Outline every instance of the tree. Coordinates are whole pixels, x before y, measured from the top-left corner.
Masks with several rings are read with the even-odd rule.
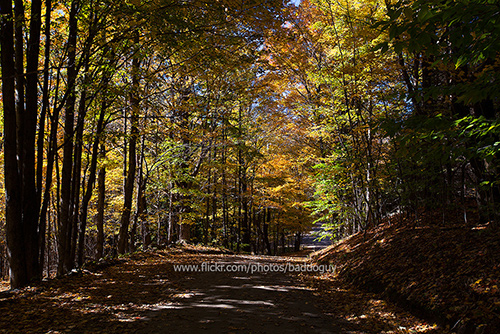
[[[387,17],[375,25],[388,33],[389,40],[379,44],[385,51],[390,44],[399,58],[408,96],[412,101],[412,116],[402,118],[403,122],[396,121],[401,130],[393,132],[395,141],[405,150],[413,154],[420,166],[430,174],[441,175],[436,184],[442,184],[440,188],[432,187],[434,194],[421,194],[432,201],[443,197],[447,198],[446,205],[461,197],[463,203],[467,189],[474,189],[483,221],[497,220],[499,193],[497,164],[498,152],[494,143],[499,139],[497,130],[498,96],[498,41],[493,37],[498,26],[496,19],[498,4],[492,1],[441,2],[437,1],[400,1],[393,4],[387,3]],[[404,131],[402,127],[413,130],[413,134]],[[423,155],[438,158],[426,160]],[[472,184],[465,182],[470,177]],[[404,143],[412,143],[412,147]]]
[[[136,55],[132,59],[132,89],[130,93],[130,105],[131,113],[130,122],[131,128],[128,143],[129,150],[128,155],[129,160],[124,189],[124,203],[122,216],[120,224],[120,232],[118,238],[118,253],[123,254],[127,251],[128,243],[128,232],[132,208],[132,200],[136,176],[137,160],[137,143],[139,132],[138,128],[140,101],[138,94],[140,87],[140,62],[137,56],[137,50]],[[139,46],[139,35],[136,31],[134,41],[135,45]]]
[[[377,125],[378,120],[389,113],[396,112],[403,104],[385,97],[397,94],[401,86],[390,70],[397,66],[393,56],[387,55],[383,57],[372,48],[380,34],[372,29],[368,18],[381,17],[383,13],[375,2],[303,1],[288,25],[289,34],[276,37],[269,41],[272,51],[270,61],[277,69],[276,86],[283,87],[283,102],[293,114],[289,121],[291,128],[298,128],[296,140],[309,146],[312,154],[310,158],[316,165],[313,171],[316,191],[315,198],[309,203],[325,226],[334,231],[337,237],[364,229],[377,223],[385,210],[384,205],[392,198],[387,192],[392,181],[383,158],[389,149],[384,144],[384,133]],[[287,80],[290,84],[283,86],[282,80]]]
[[[1,35],[2,73],[2,87],[5,141],[4,145],[5,157],[6,219],[7,242],[11,275],[11,286],[15,288],[21,287],[40,279],[39,263],[38,208],[36,183],[35,166],[35,141],[38,110],[38,84],[37,77],[40,36],[41,14],[41,1],[32,1],[30,16],[30,30],[27,47],[26,63],[24,63],[24,52],[25,46],[23,38],[24,24],[24,5],[22,1],[15,1],[15,17],[11,1],[4,1],[0,4],[2,17]]]

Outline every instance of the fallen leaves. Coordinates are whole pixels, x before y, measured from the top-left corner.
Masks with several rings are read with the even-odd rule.
[[[228,258],[221,254],[183,252],[177,250],[134,254],[129,259],[122,259],[111,265],[91,267],[81,274],[47,281],[36,287],[24,289],[0,300],[0,333],[22,332],[37,333],[108,333],[112,332],[127,333],[146,331],[150,314],[183,308],[182,303],[189,303],[200,292],[184,289],[190,277],[188,273],[175,272],[173,264],[198,264],[204,261],[219,261],[239,263],[249,263],[260,258],[247,255]],[[287,305],[286,294],[302,291],[310,291],[320,298],[322,305],[313,304],[311,308],[320,307],[333,319],[341,319],[342,328],[353,333],[405,333],[409,330],[419,333],[440,333],[433,324],[428,324],[371,294],[362,293],[344,284],[331,285],[335,275],[331,273],[316,276],[311,273],[300,275],[308,285],[283,285],[284,276],[276,275],[277,282],[268,282],[268,286],[277,297],[273,300],[258,301],[249,306],[258,305],[258,313],[270,311],[269,323],[273,324],[283,318],[288,319],[287,309],[277,305]],[[304,258],[290,257],[277,257],[268,259],[274,263],[304,263]],[[296,321],[305,328],[315,325],[320,314],[304,313],[298,317],[305,317],[313,322]],[[201,326],[212,326],[215,318],[199,324]],[[230,303],[236,307],[236,301],[221,299],[219,303]],[[301,304],[310,305],[312,300],[296,300]],[[234,332],[242,331],[242,326],[234,326]],[[218,317],[225,317],[221,307]],[[235,314],[240,314],[239,306],[234,309]],[[176,329],[175,320],[168,325]],[[258,285],[254,283],[253,288],[258,293]],[[275,331],[275,326],[266,330]],[[249,313],[242,313],[245,317],[249,317]],[[244,298],[251,301],[251,295]],[[290,276],[299,274],[289,272]],[[241,280],[239,276],[231,279]],[[215,287],[217,282],[210,282]]]
[[[134,332],[144,321],[143,312],[168,303],[176,289],[170,278],[176,275],[172,268],[172,262],[190,262],[195,255],[177,255],[168,262],[164,261],[166,254],[156,253],[144,253],[130,257],[137,259],[120,260],[103,266],[96,265],[87,267],[97,271],[84,270],[81,274],[42,282],[39,286],[16,291],[0,296],[0,333],[24,332],[35,333],[56,333],[79,332],[105,333],[114,332]]]
[[[371,333],[375,334],[383,333],[387,334],[392,333],[424,333],[442,334],[450,332],[439,328],[436,324],[427,322],[398,307],[391,303],[381,299],[379,295],[372,293],[364,292],[343,281],[331,276],[327,280],[319,276],[309,275],[304,275],[303,278],[316,288],[329,303],[325,311],[343,319],[342,331],[350,333]]]
[[[439,319],[450,326],[462,319],[475,328],[481,324],[488,324],[489,329],[500,328],[500,293],[498,279],[500,275],[500,233],[491,226],[463,225],[459,217],[448,214],[449,219],[443,222],[442,213],[423,215],[417,224],[399,216],[399,223],[394,224],[395,218],[391,218],[393,224],[380,225],[377,229],[355,235],[313,256],[315,262],[333,264],[337,267],[339,279],[370,291],[379,293],[409,307],[424,313],[429,317]]]

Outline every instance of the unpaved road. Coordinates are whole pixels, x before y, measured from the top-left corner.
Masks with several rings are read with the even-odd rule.
[[[298,278],[296,273],[279,272],[288,265],[296,267],[298,263],[287,261],[282,258],[247,256],[227,256],[219,259],[212,256],[205,258],[212,268],[212,272],[187,272],[179,284],[181,293],[175,295],[172,303],[158,307],[155,311],[148,312],[145,317],[147,325],[140,333],[261,333],[341,333],[338,322],[332,315],[324,314],[320,308],[321,302],[312,289],[307,287]],[[247,268],[257,268],[260,272],[245,272]],[[236,269],[242,269],[238,272],[232,272]]]
[[[230,255],[194,253],[174,250],[137,254],[106,267],[88,267],[83,273],[59,279],[50,280],[37,286],[20,291],[0,293],[0,333],[350,333],[444,333],[407,313],[377,298],[337,284],[331,276],[301,276],[296,272],[259,271],[254,273],[219,271],[175,271],[175,265],[188,265],[217,264],[219,268],[236,265],[264,267],[305,264],[305,258]]]

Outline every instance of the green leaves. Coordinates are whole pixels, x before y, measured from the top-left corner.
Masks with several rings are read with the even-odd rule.
[[[470,116],[457,120],[456,123],[461,129],[460,135],[464,143],[467,143],[469,148],[469,156],[484,159],[489,163],[493,162],[498,163],[498,159],[500,155],[500,144],[499,140],[500,136],[500,124],[499,120],[489,120],[483,117],[476,118]]]
[[[383,42],[376,45],[376,46],[372,48],[372,51],[375,52],[379,50],[382,52],[380,53],[386,53],[388,51],[389,47],[389,43],[387,42]]]

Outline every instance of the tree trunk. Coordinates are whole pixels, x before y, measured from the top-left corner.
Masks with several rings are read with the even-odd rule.
[[[6,226],[7,252],[10,269],[10,278],[11,288],[19,288],[29,284],[29,279],[27,273],[24,243],[24,230],[22,222],[22,195],[21,178],[17,158],[18,154],[17,147],[17,128],[16,113],[15,90],[16,85],[15,78],[14,45],[14,32],[12,0],[0,0],[0,18],[1,22],[0,31],[1,37],[0,44],[1,50],[2,86],[4,137],[4,167],[6,206]]]
[[[204,222],[203,239],[204,244],[208,244],[209,239],[210,217],[210,215],[211,203],[209,195],[205,200],[206,209],[205,214]],[[212,170],[213,169],[209,168],[207,178],[207,193],[210,194],[211,192],[211,188],[212,174]],[[209,163],[211,162],[211,158],[212,154],[210,149],[209,158]]]
[[[23,0],[15,0],[15,19],[13,15],[12,1],[0,1],[0,13],[2,17],[1,28],[1,44],[2,92],[4,115],[4,134],[5,138],[4,149],[6,204],[6,231],[11,277],[11,287],[16,288],[24,286],[31,282],[40,280],[38,218],[39,202],[37,198],[35,159],[35,147],[38,105],[38,60],[40,44],[41,10],[41,0],[32,1],[31,8],[31,17],[27,50],[26,67],[28,71],[25,84],[24,57],[24,23],[25,17]],[[16,93],[17,95],[17,110],[16,107]]]
[[[138,135],[139,101],[138,93],[139,87],[139,59],[135,56],[132,61],[132,90],[130,94],[131,113],[131,127],[129,141],[129,159],[127,175],[124,190],[124,205],[120,223],[120,227],[118,239],[118,253],[123,254],[127,251],[128,241],[128,232],[130,221],[132,205],[132,201],[136,172],[136,148]],[[139,36],[137,32],[135,39],[136,46],[139,42]]]
[[[70,255],[71,259],[75,260],[77,251],[76,252],[78,235],[79,219],[80,195],[81,187],[85,186],[82,181],[82,169],[81,164],[82,160],[83,140],[84,123],[85,119],[87,106],[86,105],[86,97],[87,93],[86,89],[87,83],[87,79],[85,79],[82,93],[80,99],[80,103],[78,111],[78,118],[74,142],[73,166],[71,188],[71,196],[70,203],[72,203],[70,210],[71,223],[72,229],[70,251]],[[88,69],[88,63],[86,59],[86,68],[84,73],[87,73]]]
[[[173,211],[174,207],[173,203],[174,199],[173,188],[173,184],[171,172],[169,172],[168,198],[169,198],[168,216],[167,237],[167,243],[170,244],[174,242],[174,227],[175,229],[174,213]],[[157,244],[160,245],[160,219],[158,222],[158,229]]]
[[[104,166],[102,166],[99,171],[98,180],[98,200],[96,221],[97,229],[97,235],[96,256],[96,260],[103,258],[104,244],[104,221],[105,199],[105,178],[106,170]],[[101,149],[101,156],[104,157],[105,153],[105,148],[103,143]]]
[[[149,235],[149,231],[146,224],[144,220],[144,215],[147,207],[145,194],[146,182],[143,169],[144,167],[144,158],[145,138],[146,137],[142,136],[141,143],[141,148],[139,162],[139,166],[138,185],[136,201],[136,212],[134,216],[133,228],[131,233],[130,248],[132,252],[136,250],[135,242],[137,229],[140,223],[141,228],[142,238],[144,248],[148,246],[145,245],[147,236],[145,235]]]
[[[238,181],[239,197],[240,201],[239,206],[239,212],[240,216],[239,218],[242,235],[242,241],[241,239],[243,245],[242,250],[246,252],[250,251],[250,242],[251,237],[249,225],[248,214],[247,186],[247,179],[246,166],[245,160],[243,156],[242,147],[244,143],[242,136],[243,136],[242,123],[243,122],[242,107],[240,107],[238,113],[238,134],[239,138],[238,149]]]
[[[191,235],[191,225],[188,223],[183,223],[182,220],[181,216],[179,220],[179,241],[185,242],[189,242]]]
[[[87,38],[83,52],[84,79],[78,112],[78,117],[74,145],[74,157],[72,184],[72,196],[71,203],[73,203],[71,210],[71,215],[73,219],[72,227],[71,256],[72,259],[78,258],[78,264],[80,267],[83,263],[84,240],[88,207],[88,203],[92,194],[92,189],[95,183],[97,162],[98,142],[93,150],[90,175],[86,193],[84,195],[84,201],[88,201],[84,204],[80,215],[80,191],[86,186],[82,180],[82,160],[83,140],[84,126],[88,109],[87,95],[88,89],[92,79],[89,74],[90,64],[90,48],[97,32],[98,20],[94,12],[95,8],[91,8],[89,15],[92,19]],[[97,136],[101,135],[104,119],[104,110],[101,109],[100,123],[97,128]],[[79,247],[78,254],[82,248],[82,254],[77,256],[77,245]],[[79,232],[78,227],[83,230],[83,234]],[[77,243],[77,239],[83,244],[77,244]]]
[[[24,111],[25,105],[25,100],[24,53],[24,37],[25,15],[23,0],[15,0],[14,15],[15,29],[14,33],[15,47],[14,51],[15,53],[15,72],[16,78],[15,82],[16,92],[17,134],[17,149],[20,156],[19,161],[21,172],[21,183],[23,182],[22,178],[23,170],[23,147],[24,141],[21,139],[24,131],[24,124],[22,121],[25,115]]]
[[[229,219],[227,189],[226,165],[226,148],[227,147],[223,146],[221,155],[222,161],[222,194],[221,192],[222,200],[222,218],[223,240],[223,245],[228,248],[229,245],[229,230],[228,232],[229,226]],[[227,141],[226,140],[225,131],[223,128],[223,142]]]
[[[213,241],[214,240],[216,239],[215,233],[216,235],[217,223],[217,219],[218,221],[217,214],[217,187],[216,183],[217,181],[217,177],[216,170],[214,170],[213,181],[213,185],[212,190],[213,188],[212,199],[212,221],[210,235]],[[214,148],[214,159],[215,161],[216,152]]]
[[[297,232],[295,236],[294,251],[296,252],[300,251],[301,241],[301,232]]]
[[[77,15],[79,8],[79,0],[73,0],[71,6],[69,21],[68,54],[68,88],[69,92],[66,104],[66,111],[64,127],[63,162],[61,180],[61,211],[59,225],[59,259],[57,275],[61,276],[73,269],[75,259],[71,257],[71,246],[73,235],[73,218],[71,214],[73,205],[72,200],[72,186],[73,152],[74,121],[75,115],[76,91],[75,87],[77,74],[76,61],[77,27]]]
[[[271,212],[270,208],[267,208],[267,215],[265,214],[263,221],[264,222],[263,231],[263,238],[265,246],[267,251],[267,255],[272,255],[271,245],[269,239],[269,226],[271,219]]]
[[[41,18],[41,0],[33,0],[31,3],[31,9],[30,34],[27,47],[26,72],[26,92],[24,117],[22,118],[23,126],[22,138],[17,139],[23,141],[22,161],[23,199],[23,216],[24,232],[27,262],[27,273],[30,281],[38,281],[42,278],[39,266],[39,241],[38,216],[40,208],[38,199],[40,190],[36,186],[35,154],[36,134],[38,110],[38,73],[40,42]]]
[[[46,239],[47,212],[51,186],[52,182],[52,175],[54,159],[55,144],[54,146],[52,140],[57,140],[56,135],[52,136],[52,129],[49,140],[49,151],[47,155],[47,161],[45,189],[44,193],[43,202],[41,197],[43,177],[43,158],[45,131],[45,119],[49,109],[49,72],[50,60],[51,32],[50,17],[52,10],[51,0],[46,0],[45,29],[44,33],[45,41],[44,69],[43,84],[42,109],[40,119],[37,147],[37,202],[41,208],[39,216],[39,244],[40,252],[39,256],[40,276],[42,276],[45,259]],[[58,121],[50,123],[53,125],[58,125]],[[55,114],[54,119],[58,118]]]
[[[92,149],[91,163],[89,173],[89,179],[87,183],[87,187],[82,202],[82,207],[79,220],[80,222],[78,246],[78,266],[81,267],[84,261],[85,239],[87,218],[88,214],[88,208],[90,200],[91,199],[95,182],[97,169],[97,164],[100,142],[100,138],[104,129],[104,120],[107,107],[105,97],[103,100],[97,125],[96,135]]]

